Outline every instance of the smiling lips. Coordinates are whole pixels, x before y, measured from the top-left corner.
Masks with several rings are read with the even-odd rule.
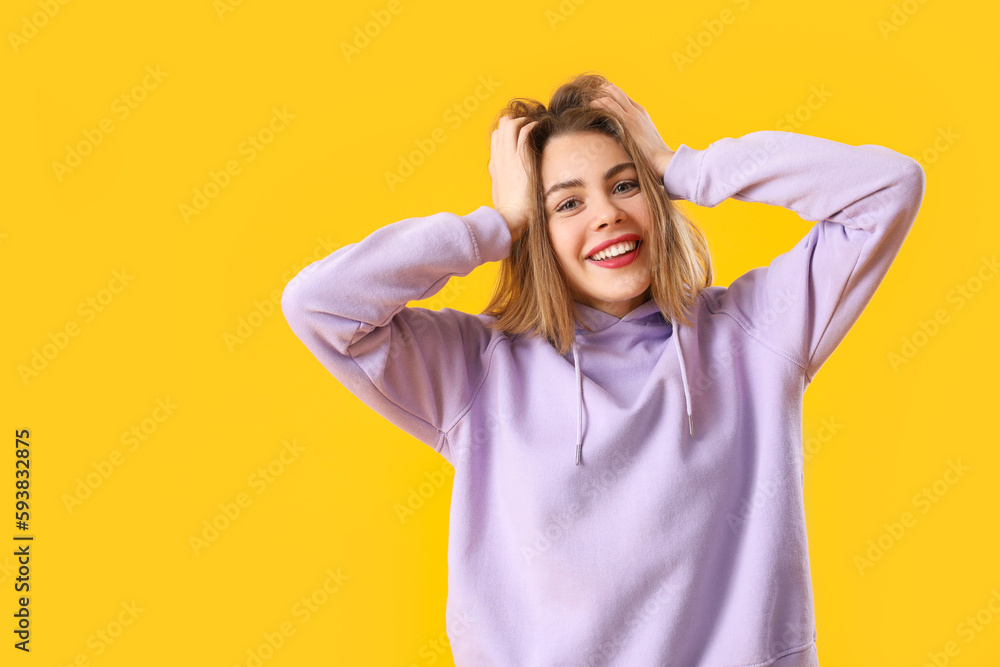
[[[641,237],[637,234],[633,233],[626,233],[598,244],[590,249],[586,257],[588,258],[592,257],[602,251],[608,249],[612,246],[631,241],[640,241]]]
[[[587,261],[596,265],[606,268],[618,268],[629,265],[637,256],[642,245],[641,240],[631,240],[609,246],[595,255],[598,257],[604,257],[604,259],[595,259],[593,255],[587,257]]]

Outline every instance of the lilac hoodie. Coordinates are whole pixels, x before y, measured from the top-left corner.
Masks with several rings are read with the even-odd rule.
[[[465,215],[442,213],[392,223],[304,268],[284,289],[281,306],[291,328],[328,371],[364,403],[444,457],[454,468],[450,521],[446,628],[457,666],[645,666],[805,667],[819,665],[802,490],[802,398],[805,389],[854,324],[881,282],[915,219],[925,189],[925,174],[916,160],[875,144],[855,146],[797,133],[760,131],[716,141],[701,151],[681,144],[667,167],[663,183],[669,197],[712,208],[728,198],[787,207],[814,224],[796,246],[730,284],[703,289],[689,315],[694,326],[680,327],[649,301],[620,318],[577,303],[574,308],[592,332],[578,324],[572,350],[561,356],[542,338],[491,333],[482,314],[408,307],[408,302],[433,296],[453,277],[508,256],[512,236],[501,214],[485,205]]]

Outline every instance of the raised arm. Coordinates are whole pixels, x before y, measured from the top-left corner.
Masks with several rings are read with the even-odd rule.
[[[441,290],[451,276],[465,276],[480,264],[508,256],[511,236],[505,219],[495,210],[484,205],[465,216],[445,213],[402,220],[388,225],[302,269],[284,288],[280,305],[291,329],[328,371],[365,404],[451,461],[450,452],[442,451],[445,434],[471,400],[483,379],[491,341],[497,341],[477,316],[448,308],[438,311],[406,306],[410,301],[428,298]]]
[[[484,205],[464,216],[446,213],[402,220],[378,229],[359,242],[343,246],[325,258],[306,267],[287,284],[282,295],[282,309],[291,329],[324,366],[364,403],[453,462],[453,453],[445,449],[446,435],[463,414],[483,382],[494,347],[503,340],[503,334],[489,329],[478,316],[448,308],[438,311],[406,306],[410,301],[428,298],[441,290],[451,276],[464,276],[485,262],[501,260],[509,255],[512,239],[522,234],[527,218],[527,175],[522,161],[526,136],[534,124],[522,119],[504,118],[491,137],[490,171],[495,209]]]
[[[796,246],[773,259],[767,267],[755,268],[734,281],[714,306],[734,319],[752,336],[801,367],[808,384],[859,318],[886,274],[917,215],[925,189],[925,175],[918,161],[884,147],[870,144],[855,146],[802,134],[778,131],[757,131],[738,138],[722,138],[700,151],[682,144],[677,148],[664,171],[664,186],[670,199],[684,199],[711,208],[728,198],[777,205],[794,211],[806,220],[817,222]]]

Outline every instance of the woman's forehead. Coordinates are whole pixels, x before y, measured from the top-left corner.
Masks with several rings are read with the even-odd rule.
[[[543,181],[559,181],[586,176],[591,173],[603,172],[610,166],[629,160],[628,155],[616,138],[600,132],[589,131],[560,135],[550,140],[543,151],[541,168]]]
[[[602,152],[614,147],[621,149],[621,145],[616,138],[604,132],[593,130],[586,130],[559,134],[550,138],[546,144],[542,154],[558,152],[560,153],[569,152],[597,153]]]

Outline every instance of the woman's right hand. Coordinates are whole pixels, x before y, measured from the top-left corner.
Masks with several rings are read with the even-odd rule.
[[[525,166],[527,159],[525,143],[529,133],[537,121],[527,122],[527,117],[513,119],[504,115],[499,120],[498,126],[491,135],[491,153],[488,167],[492,182],[492,192],[493,206],[506,220],[513,241],[518,240],[523,234],[527,226],[530,203],[528,176]]]

